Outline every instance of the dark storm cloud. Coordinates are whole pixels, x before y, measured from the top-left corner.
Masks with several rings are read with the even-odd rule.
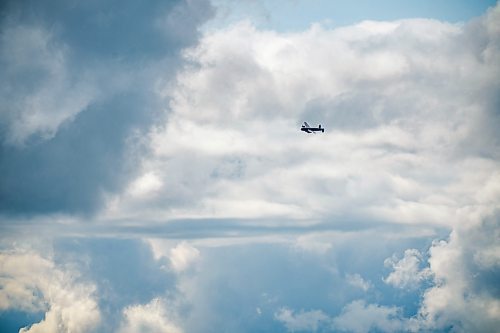
[[[102,193],[120,188],[123,177],[132,170],[128,158],[129,139],[133,132],[141,132],[149,126],[162,109],[155,87],[158,81],[167,82],[180,64],[179,50],[197,41],[198,26],[212,14],[212,9],[207,1],[97,1],[74,2],[54,1],[7,1],[1,7],[1,34],[0,72],[6,81],[0,91],[1,110],[0,121],[0,210],[8,213],[65,212],[89,213],[99,206]]]

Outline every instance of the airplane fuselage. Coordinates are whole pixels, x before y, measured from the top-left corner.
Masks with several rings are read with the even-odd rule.
[[[301,131],[303,131],[307,133],[318,132],[324,132],[324,128],[322,128],[320,124],[318,127],[314,127],[306,126],[303,125],[301,128]]]

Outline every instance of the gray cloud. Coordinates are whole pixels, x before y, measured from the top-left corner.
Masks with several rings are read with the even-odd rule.
[[[3,145],[0,167],[2,174],[1,207],[3,211],[24,213],[61,211],[78,212],[89,212],[100,205],[102,191],[118,189],[124,173],[128,170],[125,159],[126,155],[125,140],[137,123],[133,118],[140,118],[139,111],[143,106],[142,101],[146,102],[142,97],[124,96],[117,96],[107,103],[90,107],[78,115],[75,120],[63,126],[52,139],[21,148]]]
[[[135,1],[124,1],[108,0],[104,2],[91,0],[84,3],[75,3],[71,4],[58,0],[53,0],[43,3],[28,0],[21,3],[17,1],[5,1],[3,22],[7,24],[14,24],[27,25],[38,24],[49,29],[57,35],[59,40],[71,48],[72,56],[83,62],[89,62],[93,60],[101,62],[105,59],[112,59],[135,63],[139,60],[144,62],[153,59],[160,59],[168,55],[176,55],[179,49],[189,45],[197,38],[197,27],[207,19],[214,12],[209,3],[201,0],[189,1],[174,0],[170,1],[152,1],[146,4]]]
[[[113,1],[70,4],[63,1],[40,2],[34,1],[6,2],[3,7],[0,65],[6,81],[0,90],[2,109],[0,118],[1,136],[0,171],[2,175],[0,187],[0,209],[7,213],[60,212],[90,213],[102,204],[103,193],[117,190],[135,167],[131,151],[139,133],[149,127],[159,114],[161,98],[154,89],[158,81],[166,82],[171,78],[180,64],[179,51],[196,41],[200,24],[210,17],[212,10],[207,1],[159,1],[142,4],[136,1],[122,2]]]

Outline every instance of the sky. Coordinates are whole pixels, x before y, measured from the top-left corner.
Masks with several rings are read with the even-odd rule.
[[[246,0],[98,1],[9,1],[0,3],[0,247],[0,332],[120,332],[497,332],[500,325],[500,151],[500,5],[494,1],[364,1]],[[310,134],[299,131],[303,121],[326,128],[324,133]]]
[[[247,19],[251,20],[253,24],[260,28],[270,29],[284,33],[306,30],[310,25],[319,23],[330,27],[336,27],[354,24],[366,20],[388,21],[413,18],[425,18],[436,19],[452,23],[463,22],[483,14],[486,9],[495,5],[497,1],[491,0],[479,0],[475,1],[467,0],[414,1],[410,0],[380,0],[375,3],[369,0],[359,0],[355,1],[343,0],[265,0],[258,1],[251,0],[212,0],[218,9],[214,20],[207,23],[206,28],[222,28],[226,25]]]

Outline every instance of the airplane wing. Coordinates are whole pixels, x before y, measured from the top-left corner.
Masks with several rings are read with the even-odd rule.
[[[310,130],[306,128],[304,131],[308,133],[312,133],[311,132]],[[313,131],[313,133],[314,133],[314,132]]]
[[[311,126],[306,122],[304,122],[304,125],[309,128]]]

